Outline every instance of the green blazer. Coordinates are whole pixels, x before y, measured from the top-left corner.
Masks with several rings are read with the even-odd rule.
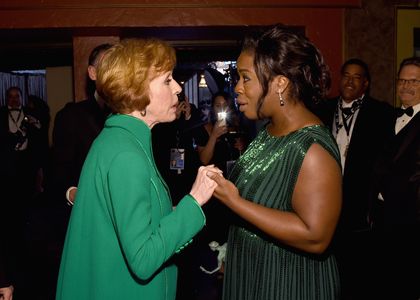
[[[201,230],[205,223],[205,217],[201,208],[192,196],[187,195],[173,208],[168,189],[156,167],[152,153],[150,128],[139,119],[126,115],[113,115],[107,119],[104,128],[91,147],[82,170],[75,203],[70,218],[60,268],[56,296],[56,300],[153,299],[175,299],[177,274],[176,266],[170,261],[172,256],[190,242],[193,236]]]

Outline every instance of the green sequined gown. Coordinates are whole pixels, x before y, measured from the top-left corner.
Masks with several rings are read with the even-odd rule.
[[[323,300],[339,298],[339,277],[335,259],[328,251],[321,255],[312,255],[292,248],[272,239],[243,221],[239,220],[230,228],[227,249],[223,296],[223,300],[261,300],[318,299]],[[303,160],[310,146],[316,142],[324,148],[339,162],[339,154],[336,145],[327,128],[320,125],[313,125],[301,129],[282,137],[274,137],[269,135],[265,129],[262,130],[237,162],[229,177],[238,188],[242,197],[265,206],[285,211],[292,211],[291,198]]]

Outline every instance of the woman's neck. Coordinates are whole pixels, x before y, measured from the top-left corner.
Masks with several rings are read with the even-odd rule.
[[[281,107],[281,113],[274,114],[270,120],[270,124],[267,126],[267,130],[270,135],[277,136],[284,136],[292,132],[302,128],[310,125],[321,124],[321,121],[311,112],[303,105],[305,104],[298,102],[300,103],[293,104],[288,107]]]

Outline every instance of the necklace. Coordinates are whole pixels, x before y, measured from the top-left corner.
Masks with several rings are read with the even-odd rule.
[[[346,157],[348,152],[351,135],[351,131],[354,119],[355,114],[360,108],[363,103],[363,98],[356,99],[350,107],[343,108],[343,100],[340,98],[337,104],[337,107],[335,113],[335,118],[336,136],[338,136],[340,130],[344,127],[346,134],[346,146],[344,150],[344,157]],[[341,121],[340,119],[341,116]]]
[[[16,126],[18,130],[19,129],[18,120],[19,122],[22,112],[22,108],[21,110],[20,108],[19,113],[16,120],[15,118],[14,118],[10,110],[8,112],[11,119]]]

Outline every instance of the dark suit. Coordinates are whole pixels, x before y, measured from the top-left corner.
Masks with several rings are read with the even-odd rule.
[[[51,153],[51,175],[48,184],[48,194],[53,206],[57,210],[53,218],[55,234],[58,236],[56,238],[61,244],[64,240],[65,234],[71,210],[70,206],[66,205],[66,192],[69,187],[73,186],[77,187],[83,164],[92,143],[103,128],[107,112],[101,109],[93,95],[88,99],[74,103],[69,103],[56,114],[53,130]]]
[[[22,136],[20,138],[9,130],[9,112],[7,107],[0,108],[0,164],[1,168],[0,177],[0,188],[2,195],[0,198],[0,247],[3,252],[0,255],[0,285],[6,286],[10,285],[10,277],[5,277],[13,275],[13,283],[19,293],[23,296],[28,269],[26,265],[28,254],[26,251],[30,237],[28,236],[29,228],[28,224],[30,215],[37,202],[33,201],[35,196],[35,181],[42,157],[40,143],[40,129],[27,122],[20,126],[26,126],[27,147],[23,150],[16,150],[16,145],[23,141]],[[23,109],[22,114],[28,115],[27,109]]]
[[[365,96],[356,118],[346,158],[343,176],[343,206],[333,245],[334,245],[343,286],[343,299],[347,299],[347,293],[356,299],[369,295],[369,277],[374,270],[371,261],[373,242],[368,217],[370,209],[370,192],[373,168],[378,155],[393,133],[393,108],[384,102]],[[335,121],[335,114],[339,97],[326,102],[319,112],[319,115],[326,125],[332,129]]]
[[[9,211],[1,216],[10,220],[9,226],[17,225],[22,226],[25,210],[30,203],[35,195],[35,181],[37,172],[41,165],[40,163],[42,155],[40,145],[40,129],[34,126],[33,123],[22,121],[20,128],[26,127],[26,133],[27,145],[26,149],[15,151],[16,145],[22,144],[24,140],[23,135],[18,136],[17,134],[11,132],[9,128],[9,111],[7,106],[0,108],[0,164],[1,168],[0,183],[0,189],[4,195],[0,200],[0,211]],[[28,115],[27,110],[23,108],[21,117]],[[17,230],[21,229],[13,228]]]
[[[359,111],[354,126],[350,142],[343,175],[343,205],[339,228],[340,230],[349,231],[360,231],[369,228],[367,220],[369,208],[369,194],[373,167],[379,153],[392,135],[394,130],[393,119],[393,111],[392,107],[384,102],[365,96],[364,102]],[[321,116],[325,124],[332,129],[338,98],[336,98],[327,102]]]
[[[385,276],[385,295],[400,299],[418,299],[420,295],[420,278],[419,274],[420,266],[420,147],[420,113],[417,113],[392,139],[389,145],[382,154],[375,169],[375,178],[372,196],[375,205],[373,207],[377,208],[384,203],[385,209],[385,219],[381,220],[377,216],[375,225],[382,229],[384,224],[385,233],[382,248],[387,258],[383,264],[385,267],[382,271]],[[382,203],[376,199],[379,192],[385,199]]]
[[[56,115],[53,129],[52,162],[53,175],[52,180],[56,197],[60,198],[64,203],[66,190],[71,186],[77,186],[82,167],[91,145],[94,140],[103,128],[107,112],[101,109],[94,97],[88,98],[90,99],[75,103],[69,103],[61,110]]]

